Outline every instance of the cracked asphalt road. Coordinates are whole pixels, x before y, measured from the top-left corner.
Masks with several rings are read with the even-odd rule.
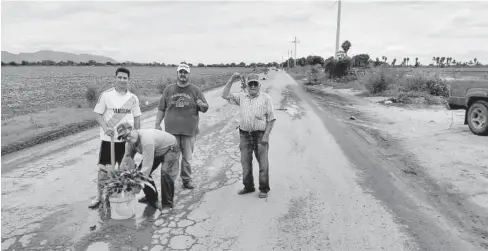
[[[277,120],[270,138],[270,182],[271,190],[267,199],[258,199],[257,192],[240,196],[236,193],[241,186],[241,172],[237,125],[238,110],[220,97],[222,88],[205,93],[211,109],[200,117],[200,133],[197,138],[193,162],[194,178],[197,189],[183,191],[179,177],[176,186],[176,207],[171,211],[159,212],[144,204],[136,203],[137,217],[124,221],[106,220],[101,212],[86,208],[96,192],[96,162],[99,144],[97,128],[2,157],[2,250],[262,250],[419,250],[416,240],[396,218],[385,203],[375,198],[373,194],[360,184],[361,173],[348,159],[332,135],[324,126],[317,112],[297,96],[293,79],[284,72],[270,72],[270,79],[263,81],[262,91],[266,91],[273,98]],[[145,114],[141,124],[144,129],[154,125],[155,110]],[[258,164],[254,161],[254,175],[258,178]],[[159,170],[153,175],[159,183]],[[234,84],[233,91],[238,91],[239,84]]]

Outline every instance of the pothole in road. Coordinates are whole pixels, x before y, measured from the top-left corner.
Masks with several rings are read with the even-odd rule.
[[[280,102],[280,107],[274,110],[286,111],[285,112],[293,119],[291,120],[300,119],[306,114],[304,110],[300,105],[300,99],[288,86],[286,89],[282,91],[282,98]]]

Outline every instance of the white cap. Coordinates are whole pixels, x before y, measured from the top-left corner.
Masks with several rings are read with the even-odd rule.
[[[188,72],[189,74],[190,72],[190,67],[186,64],[180,64],[177,69],[177,72],[181,71],[179,70],[184,70]]]

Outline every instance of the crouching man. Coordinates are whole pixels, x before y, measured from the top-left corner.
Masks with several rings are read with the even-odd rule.
[[[150,182],[156,189],[155,191],[147,185],[143,189],[145,196],[138,202],[146,202],[152,206],[161,210],[173,207],[174,191],[174,182],[178,174],[178,163],[179,155],[176,138],[167,132],[155,129],[146,129],[132,130],[132,127],[127,123],[122,123],[117,128],[118,138],[126,142],[124,158],[122,162],[133,160],[136,152],[142,154],[142,160],[137,169],[146,175],[150,178]],[[156,186],[151,176],[153,172],[157,169],[161,163],[161,208],[158,203],[158,192]]]

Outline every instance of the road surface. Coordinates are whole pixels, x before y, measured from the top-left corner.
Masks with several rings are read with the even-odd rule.
[[[345,153],[361,150],[347,148],[328,131],[323,123],[338,123],[325,109],[318,109],[303,99],[304,95],[290,76],[283,72],[270,71],[270,79],[263,81],[262,91],[267,92],[273,99],[277,120],[270,138],[270,182],[271,190],[267,199],[258,199],[258,192],[240,196],[236,192],[242,187],[237,125],[237,108],[220,98],[222,88],[205,93],[211,109],[200,117],[200,133],[197,138],[193,164],[196,190],[183,190],[179,178],[176,185],[176,207],[171,213],[157,211],[144,204],[137,203],[137,217],[124,221],[106,220],[99,211],[86,208],[96,192],[96,163],[99,145],[98,128],[8,155],[2,157],[2,250],[247,250],[425,250],[442,246],[443,238],[427,242],[417,233],[413,233],[391,209],[390,205],[398,205],[397,188],[384,181],[383,196],[378,197],[364,183],[363,173]],[[143,116],[142,128],[150,128],[154,126],[155,111],[150,111]],[[255,180],[258,176],[257,162],[253,161]],[[455,242],[465,248],[470,246],[460,240]],[[231,90],[238,91],[240,86],[237,82]],[[159,181],[159,169],[155,173],[155,180]],[[427,234],[431,226],[423,226]],[[454,245],[442,250],[457,249]]]

